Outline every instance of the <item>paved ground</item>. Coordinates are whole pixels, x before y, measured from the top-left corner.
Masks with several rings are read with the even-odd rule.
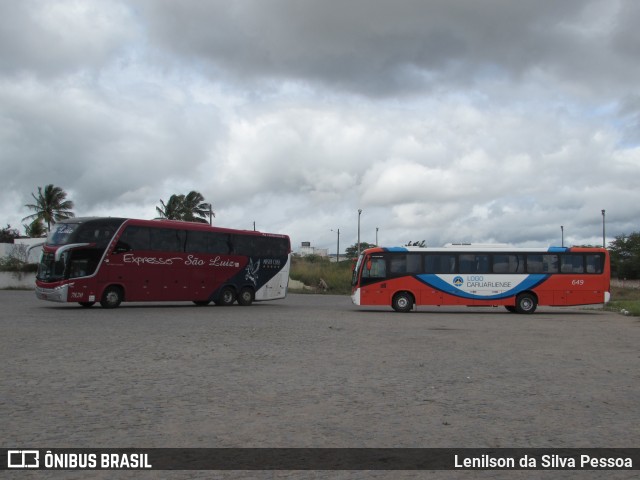
[[[640,320],[598,310],[542,309],[530,316],[510,314],[501,309],[453,309],[423,308],[418,313],[398,314],[391,310],[354,307],[346,296],[291,295],[285,300],[244,307],[196,307],[189,304],[124,304],[118,310],[90,309],[38,301],[31,291],[0,291],[0,429],[5,447],[560,447],[640,447]],[[237,478],[460,478],[603,478],[603,472],[467,472],[277,472],[239,474],[207,472],[144,472],[143,478]],[[56,472],[55,478],[86,478],[88,473]],[[633,478],[632,472],[609,472],[606,478]],[[22,473],[15,478],[43,478],[43,472]],[[126,472],[117,478],[134,478]]]

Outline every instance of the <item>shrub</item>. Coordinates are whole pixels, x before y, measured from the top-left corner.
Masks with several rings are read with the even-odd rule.
[[[331,263],[328,259],[316,256],[308,260],[306,257],[293,257],[290,275],[292,279],[300,281],[308,286],[317,287],[322,279],[329,286],[325,293],[340,294],[350,294],[351,288],[351,261],[343,261],[339,263]]]

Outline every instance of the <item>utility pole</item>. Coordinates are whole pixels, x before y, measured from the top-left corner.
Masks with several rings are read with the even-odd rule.
[[[602,209],[601,214],[602,212],[602,226],[603,244],[603,248],[606,248],[606,244],[605,227],[605,209]]]
[[[338,227],[337,232],[337,255],[336,253],[337,258],[336,263],[339,263],[340,255],[339,256],[340,246],[339,248],[340,242],[340,230]],[[333,228],[332,231],[334,231]]]
[[[357,252],[358,258],[360,255],[360,219],[362,211],[362,209],[358,209],[358,229],[357,248]]]

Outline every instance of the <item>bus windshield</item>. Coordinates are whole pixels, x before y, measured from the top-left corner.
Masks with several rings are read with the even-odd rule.
[[[68,254],[66,251],[57,262],[55,259],[55,254],[44,252],[41,258],[36,276],[37,279],[43,281],[50,282],[62,280],[65,276],[66,264]]]
[[[363,252],[358,258],[357,262],[353,270],[352,275],[352,286],[356,286],[358,282],[358,277],[362,262],[363,262],[364,254]]]

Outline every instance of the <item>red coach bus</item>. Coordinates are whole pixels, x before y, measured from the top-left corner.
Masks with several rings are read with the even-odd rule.
[[[58,302],[76,302],[87,308],[98,302],[105,308],[114,308],[124,301],[191,301],[198,305],[206,305],[212,301],[219,305],[249,305],[254,301],[270,300],[284,298],[287,294],[291,252],[289,236],[219,228],[200,223],[163,220],[142,220],[110,218],[74,218],[55,223],[46,241],[36,277],[36,295],[40,299]]]
[[[352,279],[352,302],[357,305],[389,305],[396,311],[407,312],[419,305],[503,306],[510,312],[533,313],[538,305],[563,306],[607,303],[610,298],[610,269],[608,251],[603,248],[554,247],[548,248],[513,248],[506,246],[452,246],[441,248],[401,247],[395,248],[372,248],[364,251],[357,260]]]

